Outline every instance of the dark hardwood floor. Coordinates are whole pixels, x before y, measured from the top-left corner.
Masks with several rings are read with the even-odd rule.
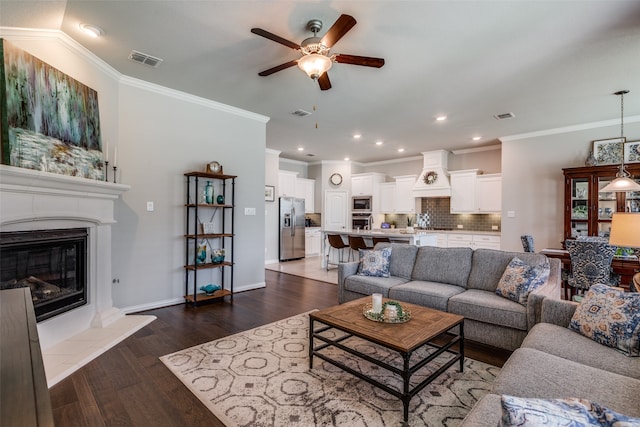
[[[320,309],[337,304],[337,290],[335,285],[266,270],[266,288],[235,294],[232,304],[227,301],[196,307],[180,305],[147,311],[139,314],[154,314],[157,319],[50,389],[55,422],[57,427],[76,426],[224,426],[205,407],[159,360],[160,356],[314,309]],[[465,346],[466,356],[502,367],[508,355],[506,351],[470,343]]]

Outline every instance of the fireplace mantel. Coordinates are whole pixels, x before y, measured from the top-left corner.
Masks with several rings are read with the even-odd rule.
[[[131,186],[14,167],[0,164],[0,232],[82,227],[89,230],[88,259],[88,304],[39,323],[38,328],[42,348],[45,349],[91,327],[105,327],[125,315],[113,306],[112,295],[111,251],[111,228],[115,221],[115,203],[119,196],[130,189]]]

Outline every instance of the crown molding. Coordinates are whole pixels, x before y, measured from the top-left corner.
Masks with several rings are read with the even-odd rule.
[[[57,41],[73,53],[79,55],[120,84],[138,88],[183,101],[240,116],[266,124],[270,119],[269,117],[211,100],[127,76],[119,72],[65,33],[59,30],[36,29],[11,27],[0,27],[0,36],[9,40],[46,41]]]
[[[305,167],[309,165],[309,163],[304,161],[297,160],[285,158],[279,158],[280,162],[285,163],[293,164],[298,165],[305,166]]]
[[[574,125],[551,129],[527,133],[513,135],[497,138],[502,142],[507,142],[553,135],[576,132],[613,126],[620,126],[620,119],[610,119],[610,120]],[[640,122],[640,115],[625,117],[624,120],[625,124]]]
[[[278,156],[280,155],[281,151],[273,149],[267,148],[265,148],[265,152],[266,154],[270,154]]]
[[[451,150],[451,153],[455,155],[466,154],[488,151],[496,150],[500,150],[502,148],[500,144],[496,144],[494,145],[486,146],[470,148],[467,149]]]
[[[366,163],[362,163],[359,165],[366,167],[371,166],[375,166],[388,164],[401,163],[418,160],[421,161],[423,160],[423,156],[413,156],[411,157],[407,157],[395,159]]]

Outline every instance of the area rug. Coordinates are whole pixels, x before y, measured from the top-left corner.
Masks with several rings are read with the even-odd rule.
[[[488,392],[500,368],[466,358],[463,374],[458,371],[459,363],[455,364],[411,399],[409,422],[403,423],[403,406],[399,399],[315,357],[313,369],[309,370],[308,341],[309,313],[304,313],[283,320],[167,355],[161,357],[162,362],[228,427],[245,426],[401,426],[457,426],[474,404]],[[398,389],[401,383],[399,377],[332,347],[322,351],[364,372]],[[398,354],[352,336],[344,342],[374,357],[400,365],[402,360]],[[414,375],[416,383],[446,361],[447,355],[442,357],[431,370],[423,369]],[[324,333],[332,336],[341,332],[331,330]]]

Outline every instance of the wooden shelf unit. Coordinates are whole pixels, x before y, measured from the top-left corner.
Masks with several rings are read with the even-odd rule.
[[[186,181],[186,203],[184,204],[186,212],[185,245],[185,302],[195,305],[203,302],[222,299],[228,296],[233,301],[234,247],[234,216],[235,182],[236,176],[224,174],[214,174],[194,171],[185,173]],[[225,250],[225,260],[220,263],[209,262],[209,257],[203,264],[196,261],[199,243],[205,239],[210,247],[210,240],[217,241],[217,247]],[[209,295],[199,290],[198,281],[198,271],[218,269],[219,284],[224,288]],[[214,194],[214,201],[217,196],[222,194],[224,198],[224,203],[203,203],[200,199],[204,187],[200,181],[217,181],[218,194]],[[213,223],[219,228],[219,232],[211,233],[204,233],[204,226],[198,214],[211,213]],[[215,273],[209,273],[213,277]]]

